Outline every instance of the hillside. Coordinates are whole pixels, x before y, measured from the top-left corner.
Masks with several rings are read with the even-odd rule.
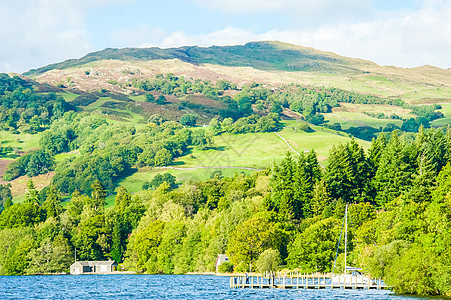
[[[118,49],[108,48],[101,51],[90,53],[79,59],[73,59],[32,70],[24,74],[28,76],[38,75],[50,70],[59,69],[65,69],[84,65],[91,62],[103,60],[140,61],[163,60],[178,59],[184,62],[197,65],[200,64],[212,64],[225,66],[248,67],[263,70],[296,71],[355,71],[355,61],[330,53],[319,51],[309,48],[291,45],[278,42],[255,42],[248,43],[243,46],[226,46],[222,47],[214,46],[206,48],[196,46],[164,49],[158,48],[130,48]],[[361,64],[371,64],[362,60]]]
[[[336,54],[299,46],[277,42],[253,42],[243,46],[211,47],[186,47],[165,49],[155,48],[143,48],[107,49],[89,54],[79,59],[73,59],[29,71],[24,74],[37,80],[55,85],[69,82],[71,87],[87,90],[110,89],[123,92],[128,92],[111,84],[112,80],[125,83],[132,78],[145,78],[160,73],[172,73],[177,76],[186,76],[192,78],[216,81],[220,79],[229,80],[237,84],[246,84],[258,82],[274,85],[296,83],[315,86],[335,87],[387,97],[400,97],[414,103],[435,102],[443,103],[450,102],[451,88],[451,71],[428,66],[409,69],[390,66],[380,66],[372,62],[359,59],[340,56]]]
[[[243,46],[211,47],[186,47],[166,49],[152,48],[107,49],[89,54],[79,59],[74,59],[29,71],[21,84],[45,98],[51,91],[64,100],[64,111],[78,111],[87,121],[78,127],[70,120],[67,125],[80,137],[56,152],[57,139],[68,139],[56,128],[52,128],[43,114],[35,111],[43,124],[30,131],[32,113],[21,119],[27,103],[15,109],[16,116],[12,123],[5,120],[2,144],[7,151],[2,157],[1,176],[9,163],[21,155],[34,153],[43,143],[40,137],[46,130],[45,140],[52,135],[61,137],[52,137],[48,150],[55,154],[56,166],[84,157],[80,153],[104,143],[96,136],[87,138],[83,133],[83,126],[95,127],[97,121],[117,128],[110,135],[121,134],[121,128],[133,127],[138,131],[146,131],[155,121],[158,127],[167,121],[181,122],[182,117],[187,114],[195,116],[198,127],[191,128],[193,134],[211,135],[211,146],[193,144],[176,151],[164,144],[173,154],[165,164],[143,163],[127,165],[127,171],[117,173],[108,188],[112,192],[119,184],[135,192],[141,190],[144,183],[156,175],[168,172],[176,176],[179,183],[191,180],[206,180],[217,170],[228,177],[240,172],[251,173],[281,160],[287,151],[294,153],[315,150],[324,165],[331,146],[354,137],[366,149],[369,141],[381,132],[390,132],[396,129],[413,132],[418,130],[420,123],[429,126],[446,126],[451,118],[451,88],[450,71],[426,66],[412,69],[380,66],[371,62],[342,56],[309,48],[277,42],[253,42]],[[281,128],[260,131],[255,129],[257,120],[274,111],[278,104]],[[26,180],[23,171],[17,179],[12,179],[12,193],[16,200],[23,199]],[[214,134],[207,124],[218,116],[224,130]],[[32,177],[41,186],[48,184],[55,173],[50,176]],[[138,156],[148,146],[137,141]],[[20,141],[28,139],[31,131],[34,143]],[[235,123],[227,125],[223,121],[229,117]],[[158,97],[164,97],[163,103],[155,102]],[[425,103],[425,109],[414,108]],[[271,131],[278,131],[279,137]]]

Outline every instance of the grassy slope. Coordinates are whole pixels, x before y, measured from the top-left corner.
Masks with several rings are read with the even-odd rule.
[[[434,103],[442,103],[445,119],[433,121],[433,125],[442,125],[451,122],[451,71],[431,67],[409,69],[379,66],[371,62],[338,56],[338,55],[292,45],[272,42],[270,43],[253,43],[243,46],[201,48],[197,47],[184,47],[167,51],[155,48],[142,51],[138,49],[108,49],[88,55],[83,60],[75,60],[42,69],[33,75],[38,81],[55,84],[65,78],[71,78],[72,85],[83,90],[97,90],[104,88],[119,92],[128,92],[120,87],[107,83],[111,79],[126,82],[132,78],[147,78],[159,73],[170,73],[215,81],[221,78],[240,84],[254,82],[261,82],[275,85],[293,83],[316,86],[330,86],[388,97],[400,97],[406,101],[417,104]],[[215,143],[222,151],[198,151],[194,149],[189,155],[177,159],[173,167],[185,168],[228,166],[263,168],[283,158],[288,148],[285,142],[272,133],[265,134],[223,135],[215,138]],[[341,123],[343,128],[366,125],[377,127],[384,126],[389,123],[400,125],[401,121],[376,119],[363,114],[364,111],[373,112],[395,113],[403,117],[409,116],[409,111],[398,107],[366,105],[342,104],[340,108],[335,108],[332,114],[324,114],[329,123]],[[280,133],[298,151],[305,151],[312,148],[319,154],[320,160],[325,159],[331,145],[348,140],[348,137],[317,127],[315,134],[296,131],[296,121],[288,121],[285,129]],[[131,176],[122,180],[120,184],[134,191],[140,190],[142,183],[151,179],[156,173],[169,172],[176,175],[180,182],[190,179],[206,180],[215,169],[206,169],[178,170],[174,169],[142,169]],[[116,111],[128,113],[132,118],[111,118],[111,123],[124,122],[141,126],[146,117],[128,109],[120,109]],[[118,100],[104,97],[84,108],[88,111],[98,112],[102,103]],[[221,169],[224,175],[231,176],[238,171],[248,173],[253,171],[240,169]],[[38,137],[35,138],[21,146],[25,149],[38,147]],[[78,95],[71,93],[63,94],[67,101],[71,101]],[[143,96],[129,97],[140,103],[144,100]],[[57,161],[68,155],[76,154],[64,154],[57,157]],[[370,143],[359,141],[366,149]],[[40,72],[54,68],[62,68],[45,72],[38,76]],[[84,71],[90,71],[89,77]]]
[[[451,103],[446,103],[444,104],[440,104],[442,105],[442,109],[440,111],[444,114],[445,118],[435,120],[430,124],[433,126],[445,126],[451,124]]]
[[[274,42],[260,42],[237,46],[200,48],[202,47],[185,47],[170,49],[149,48],[145,49],[109,49],[89,54],[79,60],[72,60],[52,65],[27,73],[40,81],[55,84],[63,78],[71,78],[75,86],[83,89],[94,90],[102,88],[121,89],[108,83],[109,78],[125,83],[132,78],[145,78],[160,73],[170,73],[215,81],[220,78],[231,80],[237,83],[261,82],[275,84],[297,83],[318,86],[330,86],[388,97],[399,97],[409,102],[416,103],[444,102],[451,103],[451,71],[429,66],[409,69],[389,66],[381,66],[365,60],[343,57],[335,54],[289,44]],[[90,71],[90,76],[85,75],[85,71]]]
[[[332,53],[324,52],[304,47],[277,42],[254,42],[241,46],[230,46],[220,47],[214,46],[206,48],[202,47],[185,47],[165,49],[155,48],[133,48],[113,49],[109,48],[101,51],[90,53],[80,59],[74,59],[46,66],[35,70],[31,70],[24,74],[29,76],[38,75],[54,69],[63,69],[82,65],[101,60],[111,60],[140,61],[164,59],[178,59],[184,62],[196,64],[203,64],[207,63],[228,66],[239,66],[244,67],[249,66],[258,69],[266,70],[307,71],[313,69],[320,69],[324,71],[341,70],[348,71],[354,68],[350,63],[349,59]]]
[[[145,168],[122,180],[119,184],[134,192],[140,190],[143,183],[152,179],[156,174],[168,172],[177,177],[178,182],[183,182],[189,180],[203,180],[208,179],[213,171],[218,169],[214,167],[243,167],[261,169],[268,167],[273,162],[280,162],[285,156],[287,151],[291,151],[293,156],[297,156],[288,147],[285,142],[273,133],[252,133],[239,135],[225,134],[216,136],[214,140],[217,147],[221,149],[220,151],[213,150],[201,151],[193,149],[191,153],[185,156],[178,158],[170,168],[178,168],[180,169],[158,168],[151,169]],[[298,129],[299,121],[285,121],[285,127],[279,134],[288,141],[293,148],[299,152],[308,151],[314,148],[323,164],[332,145],[349,141],[348,136],[318,127],[313,128],[318,131],[311,133],[302,132]],[[232,176],[238,172],[251,173],[253,170],[240,169],[220,169],[224,176]],[[365,141],[357,140],[364,148],[368,148],[370,143]],[[190,169],[189,168],[208,167],[208,169]],[[185,168],[189,170],[180,170]]]

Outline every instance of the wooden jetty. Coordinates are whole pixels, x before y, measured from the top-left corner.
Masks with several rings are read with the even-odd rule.
[[[230,277],[230,288],[244,288],[261,289],[270,288],[293,289],[378,289],[378,290],[391,288],[384,284],[380,278],[376,279],[369,279],[366,283],[358,282],[358,280],[344,280],[332,281],[330,275],[322,274],[301,274],[296,272],[294,273],[285,274],[275,273],[268,273],[260,275],[239,275]]]

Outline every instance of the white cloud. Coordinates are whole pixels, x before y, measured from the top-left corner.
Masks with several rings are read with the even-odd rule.
[[[377,12],[369,7],[374,0],[277,0],[189,0],[200,6],[227,14],[245,17],[252,15],[269,17],[273,12],[291,19],[292,29],[283,30],[277,29],[265,32],[257,32],[253,24],[248,24],[244,21],[237,25],[225,26],[222,30],[200,33],[188,33],[191,28],[187,26],[176,31],[168,31],[163,28],[155,28],[145,23],[140,26],[127,28],[113,32],[105,32],[105,37],[110,38],[111,44],[98,41],[106,47],[140,47],[147,46],[174,47],[188,45],[205,46],[243,44],[250,41],[269,40],[277,40],[337,53],[342,55],[367,59],[383,64],[411,67],[429,64],[447,68],[451,67],[451,0],[424,0],[420,9]],[[90,33],[86,29],[85,25],[88,12],[94,8],[103,8],[114,2],[134,2],[140,4],[135,0],[24,0],[20,1],[10,1],[0,9],[0,72],[19,72],[70,58],[79,57],[92,50]],[[192,15],[196,18],[202,16]]]
[[[131,45],[143,47],[149,46],[174,47],[189,45],[205,46],[243,44],[250,41],[275,40],[311,47],[321,50],[334,52],[341,55],[371,60],[379,64],[406,67],[414,67],[427,64],[447,68],[451,67],[451,38],[451,1],[431,0],[425,2],[422,8],[416,11],[404,10],[393,13],[378,15],[375,20],[357,22],[350,24],[346,23],[335,25],[328,24],[312,29],[274,30],[258,34],[248,30],[232,27],[204,34],[190,35],[181,31],[167,32],[159,29],[158,34],[151,34],[152,30],[148,28],[137,30],[143,32],[147,31],[152,38],[145,39],[145,34],[133,35],[134,29],[130,29],[122,34],[129,37],[128,41]],[[134,41],[129,38],[135,36]],[[216,4],[223,1],[217,0]],[[287,4],[291,0],[285,0]]]
[[[312,13],[322,11],[322,12],[333,11],[339,8],[344,11],[345,9],[354,8],[363,8],[361,7],[369,8],[371,1],[369,0],[314,0],[316,1],[308,0],[276,0],[278,1],[270,0],[191,0],[192,2],[204,7],[215,10],[228,13],[253,13],[268,12],[283,11],[283,12],[295,10],[299,13],[305,12]]]
[[[372,18],[374,13],[371,8],[372,0],[190,0],[199,6],[215,11],[231,15],[251,15],[266,14],[265,18],[276,16],[281,16],[287,19],[295,26],[305,28],[313,28],[322,24],[351,23],[357,20]]]
[[[22,72],[26,70],[72,57],[78,57],[90,50],[89,37],[84,26],[86,14],[93,7],[119,1],[97,0],[29,0],[25,1],[8,1],[8,5],[2,5],[0,12],[0,39],[2,43],[0,50],[0,72]]]

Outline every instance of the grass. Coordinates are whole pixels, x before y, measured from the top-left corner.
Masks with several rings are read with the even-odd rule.
[[[137,102],[145,102],[146,100],[145,95],[140,95],[138,96],[129,96],[129,98]]]
[[[444,114],[445,118],[435,120],[432,122],[431,123],[432,126],[445,126],[449,124],[451,124],[451,104],[440,104],[442,105],[442,109],[440,111]]]
[[[119,182],[119,185],[126,187],[130,192],[140,191],[144,182],[149,181],[156,175],[168,172],[176,177],[178,184],[190,180],[207,180],[215,170],[221,170],[224,176],[229,177],[241,172],[248,174],[255,171],[244,169],[220,169],[216,167],[239,167],[261,169],[268,167],[274,162],[278,164],[285,156],[287,151],[291,151],[293,156],[297,155],[289,149],[285,142],[273,133],[252,133],[248,134],[224,134],[213,138],[218,150],[199,151],[191,148],[191,153],[175,160],[171,168],[186,168],[186,170],[163,168],[144,168]],[[316,131],[312,133],[307,133],[299,130],[298,126],[303,121],[284,121],[285,128],[279,134],[288,141],[291,146],[298,152],[304,152],[313,149],[318,154],[319,160],[324,162],[327,158],[330,148],[339,143],[345,143],[351,139],[345,134],[319,127],[313,126]],[[362,140],[357,140],[366,150],[371,143]]]
[[[6,147],[11,146],[9,147],[16,148],[23,152],[27,152],[38,147],[39,147],[39,140],[42,133],[32,134],[27,134],[23,133],[19,134],[14,134],[8,131],[0,131],[0,139],[2,147]]]
[[[79,96],[81,95],[79,95],[74,93],[68,92],[64,92],[66,93],[57,93],[58,96],[62,96],[66,102],[70,102],[74,100]]]
[[[155,168],[157,169],[147,170],[143,169],[124,179],[119,182],[119,186],[124,186],[130,192],[134,193],[142,190],[142,186],[145,182],[150,181],[158,174],[169,173],[177,178],[177,183],[180,184],[190,180],[194,181],[205,180],[209,179],[212,173],[216,170],[220,170],[225,177],[231,177],[238,173],[242,173],[249,174],[254,171],[235,169],[198,169],[186,171],[185,170],[167,169],[163,169]]]
[[[343,129],[348,129],[352,127],[369,126],[378,129],[386,126],[391,123],[401,127],[402,123],[402,120],[392,119],[380,119],[371,117],[363,112],[374,113],[383,113],[387,115],[395,114],[403,118],[407,118],[416,117],[416,115],[412,114],[410,109],[405,109],[399,106],[364,104],[340,103],[340,107],[333,108],[332,113],[328,113],[324,114],[325,119],[331,124],[336,123],[340,123]]]
[[[354,112],[337,112],[333,113],[324,114],[325,119],[330,123],[328,124],[340,123],[343,130],[345,130],[351,127],[356,127],[367,126],[372,127],[378,129],[385,126],[390,123],[399,126],[403,125],[401,120],[387,119],[380,119],[374,118],[362,113]]]

